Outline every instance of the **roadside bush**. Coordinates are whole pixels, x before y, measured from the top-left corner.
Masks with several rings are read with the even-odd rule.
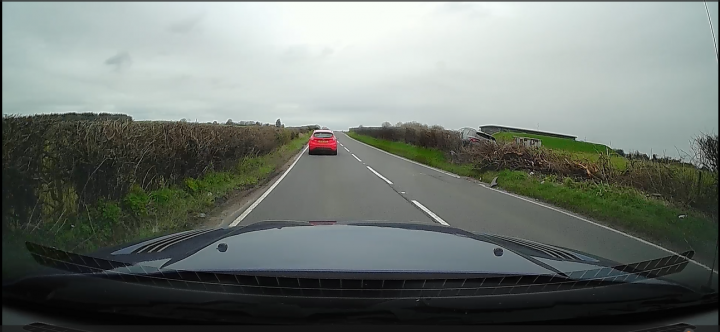
[[[402,142],[426,148],[433,148],[448,153],[451,151],[459,151],[462,145],[461,140],[460,133],[452,130],[446,130],[439,126],[433,126],[433,128],[413,122],[414,123],[399,124],[402,126],[365,127],[351,128],[350,130],[358,134],[364,135],[385,140]]]
[[[303,129],[288,129],[272,127],[250,126],[241,127],[179,122],[142,122],[100,119],[72,121],[56,116],[2,116],[2,171],[3,175],[2,198],[3,229],[25,228],[44,222],[53,222],[83,213],[104,201],[121,201],[124,206],[137,215],[145,214],[144,207],[149,199],[146,193],[167,186],[185,184],[189,190],[201,190],[196,183],[184,182],[188,178],[199,178],[211,171],[227,171],[237,167],[240,160],[248,156],[264,155],[295,138]],[[100,214],[103,219],[114,219],[111,209]]]
[[[509,142],[501,142],[497,144],[478,144],[462,149],[458,158],[461,162],[472,163],[477,171],[523,170],[555,175],[578,181],[590,181],[598,183],[616,184],[634,188],[643,191],[649,196],[663,199],[681,206],[691,207],[714,216],[718,213],[717,175],[691,166],[655,162],[639,159],[628,160],[626,167],[621,170],[614,166],[608,154],[599,154],[597,161],[585,160],[578,160],[571,154],[544,148],[529,148]]]
[[[562,153],[545,148],[530,148],[510,142],[500,142],[496,144],[483,142],[462,148],[458,158],[459,161],[472,163],[477,171],[483,172],[488,171],[498,171],[506,169],[513,170],[522,170],[538,172],[546,174],[554,174],[577,179],[597,179],[602,175],[597,165],[573,160],[569,154]]]

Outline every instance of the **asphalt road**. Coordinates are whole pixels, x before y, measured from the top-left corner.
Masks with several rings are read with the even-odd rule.
[[[480,184],[400,158],[357,141],[340,132],[336,132],[339,142],[338,155],[308,155],[306,149],[283,177],[241,215],[231,225],[243,225],[266,220],[326,220],[345,221],[376,220],[400,222],[440,223],[475,232],[483,232],[522,238],[584,251],[624,263],[629,263],[667,256],[672,253],[644,241],[558,209],[524,198],[488,188]],[[707,268],[691,262],[683,272],[670,278],[695,285],[707,283],[710,272]],[[712,285],[717,290],[718,274],[712,273]]]

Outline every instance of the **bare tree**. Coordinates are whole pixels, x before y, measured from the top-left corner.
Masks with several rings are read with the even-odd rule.
[[[429,129],[429,127],[425,124],[420,123],[415,121],[410,121],[412,122],[407,122],[402,124],[402,127],[417,129]]]
[[[383,122],[382,125],[383,128],[387,128],[392,127],[392,124],[391,123],[386,121],[387,122]]]
[[[232,125],[233,123],[232,119],[228,119],[226,123],[226,125]]]
[[[711,135],[709,134],[702,134],[695,138],[693,144],[692,149],[695,155],[695,157],[700,167],[710,170],[712,172],[717,174],[718,170],[718,154],[719,149],[718,134]]]
[[[281,120],[278,118],[276,121],[275,126],[277,127],[281,127]]]

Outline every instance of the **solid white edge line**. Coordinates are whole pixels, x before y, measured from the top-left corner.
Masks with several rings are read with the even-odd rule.
[[[415,200],[412,200],[412,203],[422,210],[426,213],[437,222],[443,225],[448,226],[449,226],[449,224],[445,222],[445,221],[430,210],[419,202]]]
[[[366,166],[369,170],[382,179],[387,183],[391,185],[393,184],[392,182],[377,172],[369,166]]]
[[[285,177],[300,159],[304,154],[304,153],[308,148],[307,144],[304,149],[300,153],[296,159],[275,183],[273,183],[271,187],[267,190],[250,206],[237,218],[228,226],[230,227],[235,227],[260,204]]]
[[[362,162],[356,155],[351,153],[351,154],[354,158],[360,162]]]
[[[485,185],[481,185],[482,187],[526,201],[542,207],[544,207],[563,214],[570,216],[599,227],[622,235],[671,254],[675,256],[680,254],[648,241],[623,232],[604,225],[599,224],[578,216],[538,202],[510,193],[491,188]],[[390,153],[359,141],[355,139],[355,141],[387,154],[404,160],[424,167],[429,168],[454,177],[460,178],[460,176],[440,170]],[[688,261],[716,274],[718,274],[717,270],[712,269],[708,266],[691,259]],[[350,139],[350,136],[346,134]]]
[[[388,152],[375,147],[360,141],[353,139],[354,140],[360,143],[372,148],[389,155],[406,161],[414,164],[420,166],[430,169],[449,176],[456,178],[461,178],[461,176],[445,171],[414,161]],[[348,135],[348,137],[353,138]]]
[[[601,228],[620,234],[645,244],[664,251],[673,255],[680,255],[680,254],[648,241],[609,227],[589,220],[548,205],[543,204],[521,196],[492,188],[483,185],[484,188],[500,193],[508,195],[533,204],[558,212],[575,218]],[[711,271],[711,268],[701,263],[691,259],[687,260],[707,270]],[[712,270],[715,274],[719,274],[717,270]]]

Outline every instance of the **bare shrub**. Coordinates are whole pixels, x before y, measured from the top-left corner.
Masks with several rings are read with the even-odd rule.
[[[165,186],[180,184],[187,178],[198,178],[210,171],[232,170],[243,157],[267,154],[298,135],[299,130],[270,127],[243,127],[177,122],[141,122],[110,120],[84,121],[62,121],[52,117],[28,117],[4,116],[2,121],[3,225],[11,221],[31,224],[35,220],[53,220],[62,215],[77,213],[104,200],[121,200],[134,185],[148,192]]]
[[[408,123],[398,123],[399,126],[389,127],[365,127],[351,128],[350,130],[359,134],[365,135],[380,139],[401,142],[426,148],[433,148],[448,153],[451,151],[459,151],[462,145],[460,135],[457,131],[446,130],[439,126],[434,126],[434,128],[430,128],[426,125],[420,124],[416,122],[410,122]]]

